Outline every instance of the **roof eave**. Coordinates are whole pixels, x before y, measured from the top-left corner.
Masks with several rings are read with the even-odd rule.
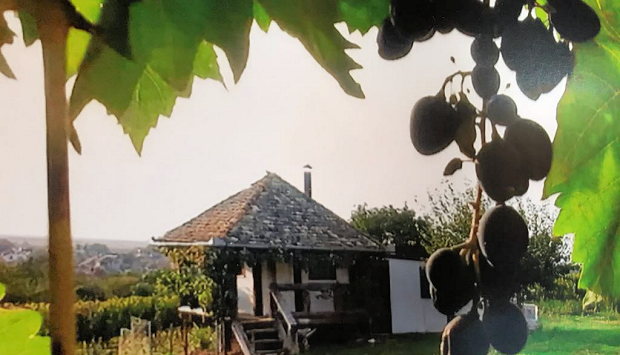
[[[382,254],[387,252],[381,248],[365,248],[361,247],[341,248],[318,247],[298,246],[282,246],[272,245],[250,244],[245,244],[227,243],[220,238],[214,238],[207,241],[195,241],[191,242],[175,241],[160,241],[154,240],[151,244],[155,246],[164,247],[190,247],[194,246],[209,247],[226,247],[242,249],[244,248],[249,249],[260,249],[264,250],[269,249],[275,249],[282,248],[286,250],[314,251],[329,252],[357,252],[378,253]]]

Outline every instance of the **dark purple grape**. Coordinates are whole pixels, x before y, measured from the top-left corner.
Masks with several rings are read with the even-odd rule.
[[[415,104],[412,110],[410,122],[410,136],[415,149],[420,153],[426,155],[434,154],[444,149],[453,141],[460,122],[454,109],[441,95],[436,96],[428,96],[421,99]]]
[[[426,264],[426,274],[430,284],[434,286],[439,291],[445,294],[458,294],[464,292],[470,294],[473,289],[473,285],[474,279],[471,271],[462,259],[457,251],[447,248],[442,248],[435,251],[429,258]]]
[[[453,18],[456,28],[463,34],[474,37],[480,35],[488,35],[493,37],[497,37],[496,24],[496,15],[492,8],[477,0],[461,0],[453,2]]]
[[[431,0],[392,0],[390,13],[392,21],[396,29],[404,36],[416,40],[425,36],[432,30],[434,25],[433,14],[433,6]]]
[[[383,59],[390,60],[395,60],[406,56],[410,51],[413,44],[413,40],[403,36],[396,30],[389,19],[386,19],[380,28],[377,36],[378,52]]]
[[[519,270],[519,265],[517,264],[502,268],[491,265],[482,254],[479,261],[480,277],[479,289],[482,297],[494,300],[508,300],[517,290],[517,270]]]
[[[582,42],[587,41],[595,37],[600,32],[600,21],[593,9],[581,0],[549,0],[549,4],[555,9],[550,14],[550,19],[554,27],[563,38],[575,42]]]
[[[516,210],[509,206],[503,205],[498,205],[488,210],[481,219],[478,234],[478,240],[481,252],[491,265],[500,269],[507,269],[514,268],[525,253],[529,242],[528,229],[524,220]]]
[[[527,323],[523,314],[518,307],[507,301],[498,301],[494,302],[490,302],[483,315],[482,325],[491,345],[497,350],[505,354],[515,354],[522,350],[526,344],[528,336],[528,332]]]
[[[502,30],[506,26],[517,22],[520,14],[526,2],[525,0],[496,0],[494,7],[497,17],[498,24]]]
[[[540,180],[547,176],[550,169],[553,155],[551,141],[545,129],[537,123],[531,120],[523,119],[519,119],[508,126],[504,135],[504,140],[513,146],[522,158],[523,166],[529,178],[533,180]]]
[[[499,56],[499,50],[492,38],[488,36],[478,36],[472,43],[470,50],[471,55],[476,64],[482,66],[494,66],[498,60]]]
[[[502,138],[496,138],[493,141],[482,146],[476,157],[476,173],[479,181],[486,194],[492,199],[500,203],[505,201],[516,195],[522,188],[524,182],[527,178],[522,169],[522,162],[521,157],[512,145],[508,144]]]
[[[488,99],[492,96],[496,94],[499,89],[500,83],[500,79],[499,74],[494,67],[488,67],[484,66],[476,65],[473,70],[471,77],[474,89],[479,96],[484,99]]]
[[[518,118],[517,112],[517,108],[515,103],[508,95],[498,94],[500,95],[495,95],[490,98],[487,104],[487,116],[493,123],[506,126]]]
[[[451,320],[445,327],[442,334],[442,338],[440,346],[440,353],[443,355],[486,355],[489,350],[489,343],[482,322],[478,319],[477,314],[468,314],[463,316],[458,316]]]

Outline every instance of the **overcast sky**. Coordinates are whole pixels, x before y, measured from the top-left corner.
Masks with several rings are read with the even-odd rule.
[[[316,63],[299,42],[285,34],[273,24],[268,35],[253,27],[248,65],[239,83],[234,85],[227,65],[221,61],[228,89],[213,81],[195,81],[192,98],[178,100],[171,119],[163,118],[146,139],[142,155],[138,156],[114,117],[106,115],[104,108],[96,102],[88,105],[75,124],[83,145],[82,156],[70,151],[70,173],[73,235],[77,238],[148,240],[153,236],[159,236],[262,177],[268,169],[303,190],[303,165],[313,165],[313,197],[347,220],[355,205],[366,202],[370,206],[409,204],[414,209],[423,211],[426,194],[440,186],[443,167],[453,157],[460,156],[454,144],[440,154],[428,158],[415,152],[410,142],[408,130],[410,110],[417,99],[436,93],[447,75],[459,69],[470,70],[474,67],[469,55],[471,39],[458,34],[436,35],[430,42],[416,43],[407,58],[392,62],[382,60],[377,54],[375,29],[363,37],[356,34],[348,37],[363,48],[348,53],[365,68],[352,73],[365,90],[366,100],[348,97],[332,77]],[[42,62],[38,43],[26,49],[19,41],[3,50],[17,77],[17,81],[0,78],[0,220],[0,235],[46,236],[47,232],[44,107]],[[555,108],[565,83],[535,102],[521,95],[510,71],[500,70],[503,79],[501,92],[511,95],[517,102],[520,116],[538,120],[553,137],[555,130]],[[451,178],[459,188],[475,179],[473,165],[468,164]],[[530,185],[529,196],[540,200],[542,183]],[[503,89],[508,82],[512,83],[510,90]],[[12,20],[11,25],[17,33],[17,24]],[[456,57],[456,65],[449,60],[450,56]]]

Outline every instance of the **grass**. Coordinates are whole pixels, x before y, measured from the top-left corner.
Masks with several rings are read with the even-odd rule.
[[[303,354],[307,355],[402,355],[400,354],[415,355],[439,354],[439,348],[440,334],[410,334],[412,335],[394,336],[389,338],[376,344],[360,343],[346,345],[318,346],[311,348],[311,351]]]
[[[620,355],[620,314],[599,314],[586,316],[562,315],[545,316],[542,320],[542,327],[535,332],[531,333],[526,348],[520,353],[527,355]],[[319,346],[314,347],[306,354],[313,355],[433,355],[439,354],[439,334],[414,334],[403,336],[395,336],[375,344],[362,343],[345,345]]]
[[[620,354],[620,317],[616,315],[590,315],[588,316],[554,316],[543,319],[543,328],[531,334],[523,354],[550,355],[573,354],[577,355],[594,354]]]

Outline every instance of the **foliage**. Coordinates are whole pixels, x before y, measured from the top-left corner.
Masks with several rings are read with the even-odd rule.
[[[448,247],[461,243],[469,236],[472,217],[472,210],[469,203],[475,200],[475,193],[473,189],[469,189],[463,192],[458,192],[450,182],[446,182],[441,189],[437,189],[428,195],[430,210],[424,216],[428,226],[424,231],[428,234],[426,238],[429,242],[427,249],[430,254],[439,248]],[[488,199],[484,198],[481,208],[482,212],[491,205]]]
[[[372,237],[382,245],[396,244],[399,245],[405,244],[412,245],[424,245],[428,243],[422,231],[426,226],[425,221],[419,217],[417,217],[415,212],[406,205],[401,208],[391,206],[386,206],[378,208],[368,208],[367,204],[358,205],[351,215],[351,224],[356,228]]]
[[[601,20],[601,33],[592,41],[575,44],[575,66],[563,96],[558,106],[558,127],[553,145],[554,157],[551,171],[545,182],[545,196],[560,193],[555,204],[562,209],[554,228],[556,234],[574,233],[575,237],[572,260],[584,266],[579,284],[581,288],[586,288],[598,294],[620,297],[620,196],[620,186],[618,182],[620,171],[620,144],[618,137],[620,122],[615,116],[620,112],[620,59],[620,35],[618,31],[620,24],[620,2],[613,0],[585,0],[594,9]]]
[[[539,308],[539,314],[543,316],[575,315],[579,315],[583,314],[582,308],[580,300],[567,300],[547,299],[536,302],[536,303]]]
[[[131,316],[151,321],[152,331],[156,332],[169,327],[180,325],[180,319],[177,313],[178,297],[133,297],[115,298],[103,301],[78,301],[75,305],[75,312],[77,319],[77,335],[79,341],[88,341],[100,339],[105,341],[120,335],[120,328],[129,328]],[[49,322],[48,316],[49,304],[45,303],[32,303],[23,306],[41,313],[45,320],[41,333],[45,334],[49,332],[48,326]]]
[[[199,265],[187,263],[182,265],[176,270],[161,270],[157,272],[154,289],[156,295],[161,296],[166,296],[177,295],[179,299],[180,305],[188,305],[193,308],[200,307],[204,309],[209,309],[212,301],[212,294],[213,282],[203,271]]]
[[[100,287],[96,285],[83,285],[76,287],[75,293],[78,299],[85,301],[100,301],[106,299],[104,290]]]
[[[94,37],[86,31],[73,29],[69,32],[67,55],[67,68],[69,76],[77,74],[71,97],[70,114],[74,120],[86,104],[93,100],[99,101],[117,118],[123,129],[130,137],[137,151],[141,151],[145,137],[156,124],[159,116],[170,116],[177,97],[189,97],[194,76],[223,82],[214,46],[221,48],[226,55],[236,83],[240,79],[246,65],[250,45],[249,36],[253,20],[266,32],[272,20],[282,29],[299,40],[320,65],[336,79],[345,92],[356,97],[364,97],[361,87],[350,75],[350,70],[362,68],[344,51],[358,47],[345,39],[335,27],[336,23],[345,22],[349,30],[365,33],[373,26],[381,23],[388,13],[389,0],[302,0],[293,2],[273,0],[237,0],[225,2],[214,0],[182,0],[133,2],[93,0],[71,0],[76,8],[86,19],[97,24],[104,32]],[[25,44],[30,45],[38,38],[33,14],[24,9],[20,9]],[[13,76],[7,63],[1,60],[0,70],[8,76]],[[80,145],[73,130],[72,143],[80,151]],[[107,80],[111,75],[118,79],[114,81]]]
[[[23,262],[9,265],[0,262],[0,282],[6,283],[8,290],[5,298],[6,302],[16,303],[43,302],[49,302],[48,273],[48,262],[47,255],[38,255]],[[79,299],[86,300],[102,300],[114,297],[125,297],[131,295],[140,278],[134,274],[125,274],[94,276],[79,275],[76,279],[76,292]]]
[[[76,280],[77,288],[84,288],[94,290],[100,290],[98,292],[102,292],[101,300],[117,297],[126,297],[131,295],[134,287],[140,279],[140,277],[136,275],[128,273],[112,275],[93,276],[79,275]]]
[[[50,353],[50,341],[49,337],[37,336],[42,323],[42,318],[40,314],[32,310],[14,308],[12,309],[0,308],[0,340],[0,354],[30,355],[42,355]],[[0,283],[0,301],[5,297],[5,286]]]
[[[212,327],[200,327],[195,325],[191,330],[190,337],[192,338],[191,342],[196,344],[202,349],[210,349],[214,348],[216,340],[216,335]]]
[[[47,302],[49,297],[48,284],[47,256],[36,256],[24,262],[12,265],[6,264],[0,262],[0,282],[4,283],[7,287],[7,292],[4,301],[14,303],[37,302]]]

